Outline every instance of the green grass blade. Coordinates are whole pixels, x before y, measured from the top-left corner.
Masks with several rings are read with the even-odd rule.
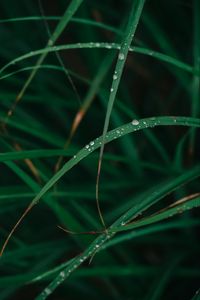
[[[145,1],[146,0],[141,0],[134,2],[129,16],[129,20],[125,31],[124,38],[120,47],[119,53],[114,73],[107,107],[103,130],[102,139],[102,143],[100,149],[98,168],[97,172],[96,191],[96,195],[97,207],[100,219],[102,224],[105,229],[106,225],[104,221],[103,215],[102,215],[99,203],[99,183],[103,156],[105,140],[105,137],[109,127],[110,119],[111,114],[116,96],[121,79],[122,74],[131,43],[133,39],[140,19]]]
[[[14,59],[0,69],[0,74],[6,70],[9,67],[16,64],[17,63],[26,59],[39,55],[43,55],[43,54],[52,52],[59,51],[75,49],[91,49],[100,48],[109,50],[116,49],[120,50],[120,44],[114,43],[98,43],[91,42],[89,43],[80,43],[64,45],[59,45],[52,47],[45,48],[28,53],[18,57]],[[132,46],[129,49],[129,51],[149,56],[151,57],[170,64],[187,72],[192,73],[199,77],[200,75],[198,71],[196,70],[191,66],[179,60],[172,57],[150,49],[140,47]],[[36,64],[35,69],[36,69],[40,68]]]
[[[194,199],[186,199],[185,201],[186,196],[185,198],[178,201],[173,204],[159,213],[155,213],[155,214],[140,221],[134,222],[133,223],[129,225],[123,226],[124,227],[119,229],[116,231],[121,231],[125,230],[134,229],[138,227],[144,226],[158,222],[167,219],[176,215],[182,213],[195,207],[199,207],[200,205],[200,199],[199,194],[194,194],[196,195],[192,195]]]

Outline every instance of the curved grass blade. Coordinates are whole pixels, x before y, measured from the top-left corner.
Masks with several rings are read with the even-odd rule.
[[[56,51],[84,49],[89,49],[100,48],[109,50],[120,49],[120,44],[116,43],[110,43],[104,42],[98,43],[91,42],[87,43],[79,43],[64,45],[59,45],[42,49],[36,50],[18,57],[14,59],[5,65],[0,69],[0,74],[6,70],[9,67],[19,62],[32,57],[46,53],[54,52]],[[140,54],[146,55],[151,57],[170,64],[187,72],[194,74],[199,77],[200,75],[198,71],[199,70],[196,70],[191,66],[179,60],[165,54],[150,49],[134,46],[130,46],[129,49],[130,52],[134,52]],[[37,69],[38,67],[36,64],[35,68]]]
[[[199,207],[200,205],[200,193],[195,193],[197,194],[190,195],[179,200],[174,203],[166,208],[160,211],[155,213],[155,214],[138,221],[132,223],[124,226],[121,228],[116,230],[116,232],[121,231],[132,229],[133,229],[155,223],[172,217],[178,214],[182,213],[195,207]]]
[[[138,121],[134,120],[133,121],[108,132],[105,137],[105,143],[108,143],[127,134],[148,128],[151,128],[157,126],[167,126],[171,125],[180,126],[180,125],[185,126],[191,126],[200,127],[200,119],[191,118],[187,117],[154,117],[152,118],[142,119]],[[101,146],[102,140],[102,136],[91,142],[82,149],[57,172],[44,186],[37,195],[32,201],[20,219],[15,226],[14,226],[2,247],[0,254],[0,256],[2,255],[6,246],[12,235],[15,231],[18,226],[23,219],[31,209],[32,207],[36,205],[39,201],[61,177],[76,165],[83,159]],[[147,198],[145,202],[146,203],[142,203],[136,208],[140,210],[143,209],[143,205],[146,208],[148,204],[151,199]],[[130,211],[131,216],[138,212],[136,211],[134,212]],[[122,219],[123,222],[127,220]],[[196,171],[199,171],[198,167]],[[158,199],[158,195],[156,194],[156,195]],[[127,213],[127,218],[129,215]],[[168,185],[167,188],[168,191]]]
[[[60,149],[50,150],[43,149],[39,150],[31,150],[16,152],[12,152],[0,153],[0,162],[4,162],[10,160],[29,159],[47,157],[57,156],[61,155],[70,157],[74,152],[75,151],[68,151]]]
[[[157,224],[153,224],[143,228],[139,228],[130,232],[124,233],[123,235],[117,236],[103,245],[100,250],[103,250],[116,245],[142,236],[165,231],[172,229],[179,229],[186,228],[194,226],[198,226],[200,225],[200,221],[198,220],[193,220],[187,221],[187,224],[184,220],[180,220],[178,221],[172,221],[164,223]]]
[[[99,22],[94,21],[94,20],[72,17],[70,22],[78,23],[79,24],[97,27],[113,32],[119,35],[121,35],[124,33],[114,27],[104,23],[97,21]],[[16,18],[0,19],[0,24],[3,23],[19,22],[36,21],[45,21],[43,20],[50,21],[60,21],[62,17],[63,16],[32,16],[28,17],[20,17]]]
[[[36,66],[31,66],[23,68],[20,69],[13,72],[7,74],[0,77],[0,80],[2,80],[10,77],[22,72],[28,71],[32,71],[34,69],[49,69],[63,72],[63,68],[61,66],[53,65],[49,65],[51,64],[46,65],[42,64],[44,65]],[[71,70],[67,70],[68,73],[78,79],[85,83],[89,84],[89,81],[87,79],[80,76],[76,73]]]

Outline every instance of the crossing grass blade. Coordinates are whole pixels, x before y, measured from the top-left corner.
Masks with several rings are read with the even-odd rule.
[[[108,241],[114,236],[117,231],[124,230],[125,226],[124,225],[130,221],[135,216],[139,214],[150,206],[156,203],[169,193],[175,190],[182,185],[187,183],[192,180],[200,176],[200,166],[198,166],[194,169],[180,176],[175,179],[174,178],[170,181],[168,183],[164,183],[160,188],[158,188],[154,194],[150,194],[148,198],[140,201],[138,205],[135,205],[125,213],[107,229],[107,231],[95,239],[86,250],[82,253],[62,271],[59,274],[49,285],[36,299],[41,300],[45,299],[52,294],[54,290],[78,268],[83,262],[89,258],[94,256],[102,247]],[[195,199],[190,204],[186,206],[186,210],[200,205],[200,198]],[[177,209],[172,211],[177,213]],[[158,214],[158,220],[160,220]],[[163,215],[160,216],[163,218]]]
[[[125,31],[124,38],[120,46],[119,53],[115,69],[111,86],[109,98],[107,107],[105,120],[103,130],[102,138],[102,142],[100,150],[98,166],[97,172],[96,189],[96,197],[97,207],[100,219],[104,229],[106,229],[106,225],[102,214],[99,202],[99,185],[101,169],[102,162],[105,142],[105,137],[109,127],[110,119],[111,114],[116,96],[121,79],[122,74],[131,43],[133,39],[140,19],[145,1],[146,0],[140,0],[133,3],[131,9],[127,26]]]

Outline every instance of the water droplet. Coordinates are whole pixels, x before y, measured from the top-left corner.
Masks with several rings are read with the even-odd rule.
[[[112,87],[110,90],[111,94],[114,90]]]
[[[111,49],[113,47],[109,44],[107,44],[106,48],[109,49]]]
[[[63,270],[60,274],[60,275],[62,278],[65,277],[65,272]]]
[[[73,157],[75,160],[76,156],[76,155],[74,155]]]
[[[96,47],[100,47],[100,43],[96,43]]]
[[[114,74],[113,76],[113,80],[116,80],[118,78],[117,75]]]
[[[134,121],[133,119],[132,123],[131,121],[132,125],[138,125],[139,123],[139,121],[135,119]]]
[[[90,144],[90,146],[93,146],[94,145],[94,141],[91,141]]]
[[[86,145],[85,148],[88,149],[89,149],[89,145]]]
[[[124,60],[125,57],[123,53],[119,53],[119,60]]]
[[[46,295],[47,295],[51,294],[51,290],[48,288],[47,287],[44,291]]]

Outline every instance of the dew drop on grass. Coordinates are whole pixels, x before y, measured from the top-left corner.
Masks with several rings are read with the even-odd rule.
[[[110,90],[111,94],[114,90],[112,87]]]
[[[119,60],[124,60],[125,57],[123,53],[119,53]]]
[[[89,149],[89,145],[86,145],[85,148],[88,149]]]
[[[116,74],[113,75],[113,80],[116,80],[118,78]]]
[[[113,47],[109,44],[107,44],[106,48],[109,49],[111,49]]]
[[[51,294],[51,290],[48,288],[47,287],[44,291],[46,295],[50,295]]]
[[[90,146],[93,146],[94,145],[94,141],[91,141],[90,144]]]
[[[131,121],[132,125],[139,125],[139,121],[135,119],[136,120],[132,120],[132,123]]]

